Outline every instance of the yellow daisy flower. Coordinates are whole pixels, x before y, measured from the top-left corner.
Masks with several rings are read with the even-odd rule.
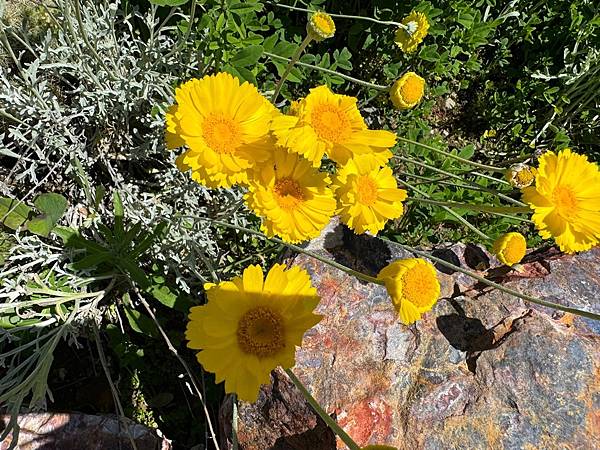
[[[311,166],[310,162],[296,154],[279,149],[273,153],[273,158],[257,167],[249,185],[249,191],[245,197],[248,207],[258,215],[262,217],[262,229],[269,237],[277,235],[287,242],[296,243],[317,237],[335,212],[336,204],[332,191],[329,187],[330,182],[329,177]]]
[[[304,333],[319,322],[322,317],[313,313],[320,300],[307,272],[297,266],[287,270],[280,264],[275,264],[264,279],[262,269],[258,266],[250,266],[245,269],[242,276],[217,284],[209,283],[205,284],[207,304],[191,308],[186,333],[189,348],[202,350],[197,354],[197,359],[207,371],[215,373],[217,383],[225,381],[225,392],[236,393],[241,400],[255,402],[261,385],[270,383],[270,372],[277,367],[290,368],[295,365],[295,347],[301,345]]]
[[[525,255],[527,247],[525,239],[523,235],[517,232],[509,232],[499,237],[493,244],[493,252],[502,264],[509,266],[513,266],[521,261]]]
[[[527,187],[522,190],[524,200],[534,211],[532,218],[541,236],[546,239],[553,237],[563,253],[571,253],[588,250],[600,243],[600,172],[597,165],[588,161],[587,157],[573,152],[568,148],[557,153],[547,152],[541,156],[534,186]]]
[[[309,96],[303,99],[298,107],[297,116],[283,115],[277,117],[273,120],[272,127],[273,132],[277,139],[278,144],[302,155],[313,163],[315,167],[320,166],[322,158],[326,152],[331,159],[340,164],[345,164],[356,154],[369,154],[381,164],[386,164],[392,154],[389,150],[396,142],[396,134],[383,130],[368,130],[356,105],[357,101],[356,97],[334,94],[326,85],[311,89]]]
[[[310,18],[307,23],[307,32],[310,38],[318,42],[334,36],[336,30],[334,21],[330,15],[324,12],[315,12]]]
[[[397,109],[408,109],[413,107],[420,102],[424,94],[425,80],[414,72],[407,72],[392,85],[389,95],[392,102]]]
[[[531,167],[528,165],[522,163],[518,163],[511,166],[505,173],[505,177],[510,184],[514,187],[521,189],[530,186],[535,181],[535,177],[537,172],[535,168]]]
[[[408,258],[394,261],[382,269],[376,277],[384,281],[386,289],[391,298],[400,320],[403,324],[408,325],[413,323],[420,319],[422,314],[430,310],[436,303],[440,295],[440,286],[434,266],[426,260],[419,258]]]
[[[396,32],[394,42],[406,53],[410,53],[414,52],[427,34],[430,25],[425,15],[420,12],[412,11],[409,15],[402,20],[402,24],[408,27],[408,31],[400,27]]]
[[[256,87],[246,82],[241,84],[238,79],[227,73],[219,73],[199,79],[190,80],[176,89],[177,109],[174,116],[178,122],[177,133],[189,148],[178,161],[178,166],[181,170],[188,168],[192,170],[192,178],[200,183],[209,187],[228,187],[236,183],[247,183],[247,172],[255,163],[265,161],[272,151],[273,143],[269,131],[271,120],[279,112],[258,91]]]
[[[165,145],[168,150],[173,150],[177,148],[181,147],[185,145],[185,141],[179,136],[178,131],[178,121],[176,115],[178,107],[175,104],[168,107],[165,116],[166,129],[165,127]]]
[[[366,155],[360,155],[351,160],[337,172],[333,187],[338,201],[338,212],[342,220],[351,229],[360,234],[367,232],[374,234],[383,229],[388,220],[400,217],[403,212],[402,201],[406,199],[407,195],[406,191],[398,188],[391,169],[387,166],[381,167]]]

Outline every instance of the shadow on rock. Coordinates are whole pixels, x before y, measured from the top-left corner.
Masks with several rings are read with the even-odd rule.
[[[459,267],[461,266],[460,260],[457,254],[450,248],[444,248],[442,249],[436,249],[431,252],[432,255]],[[456,274],[456,271],[446,266],[439,263],[434,263],[435,268],[439,271],[448,275]]]
[[[476,373],[476,368],[477,360],[483,351],[494,349],[499,345],[495,341],[495,335],[492,329],[487,329],[479,319],[467,317],[461,307],[458,314],[455,313],[438,317],[436,321],[439,330],[449,342],[451,346],[461,351],[466,352],[466,360],[468,368],[472,373]]]
[[[376,237],[365,234],[358,235],[344,225],[339,223],[330,235],[325,236],[325,247],[331,254],[336,262],[340,263],[355,270],[374,276],[392,260],[392,254],[387,244]],[[339,240],[339,236],[341,236],[341,246]],[[331,247],[327,246],[330,241]],[[408,253],[406,257],[410,257]]]
[[[486,252],[478,246],[470,243],[466,244],[464,252],[464,260],[467,266],[472,269],[480,271],[487,270],[490,266],[490,259]]]

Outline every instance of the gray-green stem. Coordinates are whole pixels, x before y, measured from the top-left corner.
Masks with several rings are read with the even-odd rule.
[[[388,90],[390,86],[384,86],[371,83],[349,76],[333,70],[328,69],[318,66],[297,61],[296,64],[300,66],[316,70],[333,75],[336,75],[346,80],[369,88],[376,89],[381,91]],[[290,59],[277,55],[268,52],[264,52],[264,55],[269,57],[273,59],[277,59],[283,61],[291,61]]]
[[[514,213],[531,213],[532,211],[529,207],[509,206],[496,206],[478,205],[449,201],[440,201],[417,197],[411,197],[406,200],[408,201],[419,202],[433,205],[450,207],[451,208],[461,208],[479,212],[494,214],[499,213],[509,214]]]
[[[312,39],[308,33],[305,38],[288,63],[280,79],[275,88],[271,101],[274,105],[283,85],[286,79],[289,74],[295,63],[297,63],[300,57],[308,45],[311,43]]]
[[[360,450],[360,448],[348,434],[338,425],[336,421],[332,419],[314,398],[298,378],[294,374],[291,369],[284,369],[294,384],[301,392],[313,409],[321,418],[340,438],[344,442],[346,446],[352,450]]]

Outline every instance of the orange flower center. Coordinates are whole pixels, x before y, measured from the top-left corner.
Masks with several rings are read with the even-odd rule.
[[[202,136],[208,147],[220,154],[233,154],[241,144],[242,134],[240,125],[233,120],[224,116],[223,114],[212,114],[204,119],[202,126]]]
[[[423,80],[414,76],[411,76],[406,80],[400,88],[400,94],[406,103],[417,103],[422,97],[424,93],[424,84]]]
[[[578,202],[575,194],[571,188],[567,186],[558,185],[554,190],[552,196],[552,200],[557,211],[563,218],[568,219],[573,217],[577,211],[578,207]]]
[[[279,206],[284,209],[293,209],[303,202],[305,198],[304,191],[298,182],[290,178],[283,178],[276,181],[274,188],[274,196]]]
[[[312,112],[311,119],[311,123],[314,130],[318,137],[336,143],[343,142],[351,132],[351,124],[345,112],[340,108],[335,105],[324,103],[315,107]]]
[[[437,288],[438,282],[433,272],[425,264],[418,264],[407,271],[402,277],[403,293],[403,297],[418,307],[428,307],[437,300]]]
[[[364,205],[368,206],[372,206],[376,201],[378,197],[378,187],[375,181],[368,176],[364,175],[359,177],[357,181],[357,190],[356,194],[358,202]]]
[[[241,350],[245,353],[262,357],[272,356],[281,350],[285,348],[284,329],[283,318],[277,313],[266,307],[257,307],[246,312],[238,322],[237,335],[238,344]]]
[[[512,237],[508,242],[505,248],[501,251],[506,261],[512,264],[515,264],[520,261],[524,257],[526,250],[526,243],[523,238],[517,237]]]

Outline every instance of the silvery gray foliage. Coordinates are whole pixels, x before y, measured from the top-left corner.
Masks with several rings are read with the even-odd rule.
[[[135,11],[125,17],[114,0],[57,0],[50,6],[41,6],[40,10],[52,24],[38,41],[27,30],[9,26],[0,19],[0,47],[7,58],[0,66],[0,193],[30,203],[42,192],[60,192],[68,198],[70,206],[61,223],[85,230],[95,222],[111,223],[113,215],[108,194],[96,209],[92,206],[96,188],[102,184],[108,191],[117,190],[123,199],[127,220],[151,227],[164,220],[170,223],[168,235],[152,249],[153,257],[162,260],[182,288],[190,292],[196,283],[206,280],[227,250],[219,247],[219,233],[207,223],[175,216],[187,215],[223,218],[240,225],[247,225],[247,213],[242,206],[242,192],[235,190],[208,190],[191,181],[188,175],[180,173],[174,164],[175,154],[164,150],[164,110],[173,100],[174,87],[182,80],[203,75],[197,51],[187,51],[183,36],[158,19],[155,4],[146,15]],[[0,272],[0,310],[14,310],[17,304],[21,314],[36,314],[26,308],[35,297],[53,306],[65,300],[55,290],[56,279],[81,297],[75,312],[67,317],[52,316],[35,327],[35,357],[18,351],[0,354],[0,363],[8,370],[0,381],[0,399],[15,415],[28,397],[30,407],[44,406],[47,393],[46,377],[53,351],[59,341],[77,336],[77,324],[99,315],[97,307],[105,292],[87,292],[91,279],[70,269],[69,263],[74,255],[59,244],[34,236],[17,234],[16,242]],[[18,342],[22,329],[0,332],[0,341]],[[146,25],[148,37],[143,39],[132,25],[133,19]],[[184,39],[200,39],[203,31],[199,30]],[[179,9],[172,8],[168,17],[183,15]],[[3,433],[19,430],[12,422]],[[32,282],[42,290],[41,294],[31,288]]]
[[[182,36],[157,17],[155,4],[146,15],[135,11],[127,16],[111,1],[59,0],[54,7],[43,7],[52,25],[36,45],[26,31],[5,26],[0,33],[0,40],[10,57],[9,64],[0,67],[0,152],[5,162],[0,168],[0,176],[13,197],[31,201],[38,192],[57,191],[64,193],[74,207],[88,204],[93,194],[85,191],[100,183],[121,193],[130,219],[151,225],[180,213],[232,217],[228,208],[236,207],[242,195],[236,192],[208,190],[190,181],[188,175],[181,174],[174,165],[174,154],[165,151],[163,143],[164,123],[163,111],[173,100],[174,87],[182,80],[204,74],[195,69],[202,65],[197,52],[187,51]],[[170,227],[170,233],[158,255],[166,260],[175,257],[172,267],[180,270],[182,259],[195,257],[187,245],[191,243],[212,260],[220,254],[214,233],[205,222],[182,234],[178,221]],[[143,40],[132,24],[133,19],[146,25],[147,35]],[[240,224],[246,223],[244,208],[238,208],[232,218]],[[10,47],[10,42],[19,42],[20,52]],[[180,10],[173,8],[168,16],[182,15]],[[101,208],[104,217],[110,218],[110,212]],[[198,39],[204,31],[199,30],[193,38]],[[181,274],[182,285],[187,286]]]

